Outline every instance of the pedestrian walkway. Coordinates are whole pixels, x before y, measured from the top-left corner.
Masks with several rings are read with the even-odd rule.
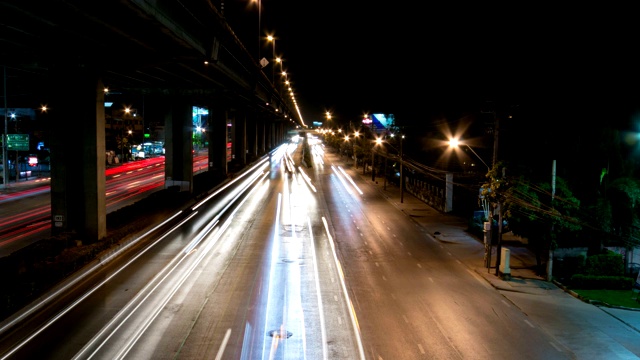
[[[406,214],[429,234],[440,242],[449,244],[451,249],[455,249],[459,259],[486,279],[496,288],[515,291],[523,291],[538,292],[540,287],[544,289],[557,286],[549,282],[535,272],[536,262],[535,254],[527,247],[526,240],[521,240],[513,236],[503,236],[503,248],[509,249],[510,279],[497,274],[495,269],[497,250],[495,245],[492,249],[491,260],[491,268],[485,267],[484,254],[485,250],[483,239],[468,231],[469,219],[448,213],[442,213],[406,191],[401,195],[399,187],[388,182],[385,186],[383,178],[372,180],[370,172],[364,174],[360,171],[356,171],[362,181],[377,187],[378,191],[399,210]],[[500,262],[504,264],[504,259]]]

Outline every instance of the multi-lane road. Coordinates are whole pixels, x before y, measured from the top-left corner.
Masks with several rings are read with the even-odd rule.
[[[41,177],[33,180],[10,184],[7,191],[0,193],[0,257],[9,255],[13,252],[34,242],[50,236],[51,232],[51,204],[49,178]],[[156,191],[163,189],[165,180],[164,167],[164,156],[126,163],[108,168],[105,172],[106,180],[106,198],[107,214],[136,202]],[[193,164],[194,174],[201,172],[206,169],[207,159],[206,155],[195,155]]]
[[[529,325],[527,314],[515,306],[504,306],[504,296],[448,255],[438,243],[417,228],[413,222],[335,156],[315,150],[313,167],[300,166],[297,144],[281,148],[188,209],[179,209],[154,229],[132,239],[130,245],[101,259],[96,265],[67,280],[60,289],[47,295],[0,325],[0,358],[96,359],[422,359],[555,359],[574,358],[544,330]]]

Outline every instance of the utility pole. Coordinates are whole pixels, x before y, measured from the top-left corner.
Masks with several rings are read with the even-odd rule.
[[[9,181],[7,169],[8,165],[8,120],[7,97],[7,84],[6,66],[3,66],[3,84],[4,106],[4,117],[5,115],[4,124],[4,130],[2,147],[3,157],[3,187],[7,189]]]
[[[404,195],[404,185],[403,180],[404,182],[403,173],[403,141],[404,135],[401,135],[400,140],[400,193],[401,195],[400,202],[403,203]]]
[[[547,263],[546,280],[551,282],[552,278],[553,252],[553,235],[554,227],[552,222],[550,229],[549,240],[548,260]],[[556,160],[553,160],[552,165],[552,170],[551,193],[551,209],[553,210],[554,206],[553,205],[555,195],[556,187]]]
[[[502,212],[502,202],[499,194],[497,194],[498,225],[496,262],[496,270],[495,274],[499,275],[501,260],[501,252],[502,230],[503,225]],[[499,129],[499,118],[496,114],[496,110],[493,108],[494,122],[494,138],[493,161],[493,166],[495,169],[498,159]]]
[[[372,181],[375,181],[375,177],[374,158],[374,147],[372,147],[371,150],[371,161],[372,159],[371,165],[371,169]]]

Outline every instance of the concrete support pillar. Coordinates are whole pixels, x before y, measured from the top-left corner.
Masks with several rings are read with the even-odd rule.
[[[273,150],[275,146],[275,127],[273,122],[266,119],[264,119],[266,126],[266,145],[267,151]]]
[[[87,66],[64,65],[52,67],[52,88],[50,93],[49,114],[51,135],[51,210],[53,235],[65,232],[75,232],[86,243],[92,243],[105,238],[107,234],[106,217],[105,169],[106,165],[104,89],[99,72]]]
[[[257,120],[257,131],[258,153],[261,155],[266,153],[267,152],[266,141],[266,131],[267,129],[266,124],[262,119],[258,117]]]
[[[448,213],[454,210],[452,208],[453,200],[453,174],[451,173],[446,173],[445,178],[445,208],[443,212]]]
[[[209,159],[209,171],[213,174],[213,178],[216,182],[221,181],[227,177],[228,171],[228,163],[231,159],[231,143],[229,139],[229,130],[227,112],[225,108],[219,104],[211,104],[209,107],[210,125],[211,129],[210,134]]]
[[[257,159],[258,155],[258,143],[257,138],[258,134],[257,129],[257,121],[255,113],[250,113],[245,117],[246,121],[246,141],[247,147],[246,151],[247,155],[247,162],[251,163]]]
[[[235,117],[235,127],[234,138],[236,153],[236,159],[238,164],[242,166],[247,165],[247,148],[246,121],[245,114],[241,112],[236,112]]]
[[[177,96],[171,98],[165,117],[165,134],[166,138],[165,145],[165,188],[178,187],[179,191],[184,191],[193,192],[193,152],[192,138],[193,134],[192,113],[192,105],[187,98]]]

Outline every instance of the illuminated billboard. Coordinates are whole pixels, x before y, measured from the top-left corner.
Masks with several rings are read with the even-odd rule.
[[[381,131],[386,130],[395,125],[394,122],[394,115],[392,114],[386,114],[376,113],[371,116],[372,124],[376,130]]]

